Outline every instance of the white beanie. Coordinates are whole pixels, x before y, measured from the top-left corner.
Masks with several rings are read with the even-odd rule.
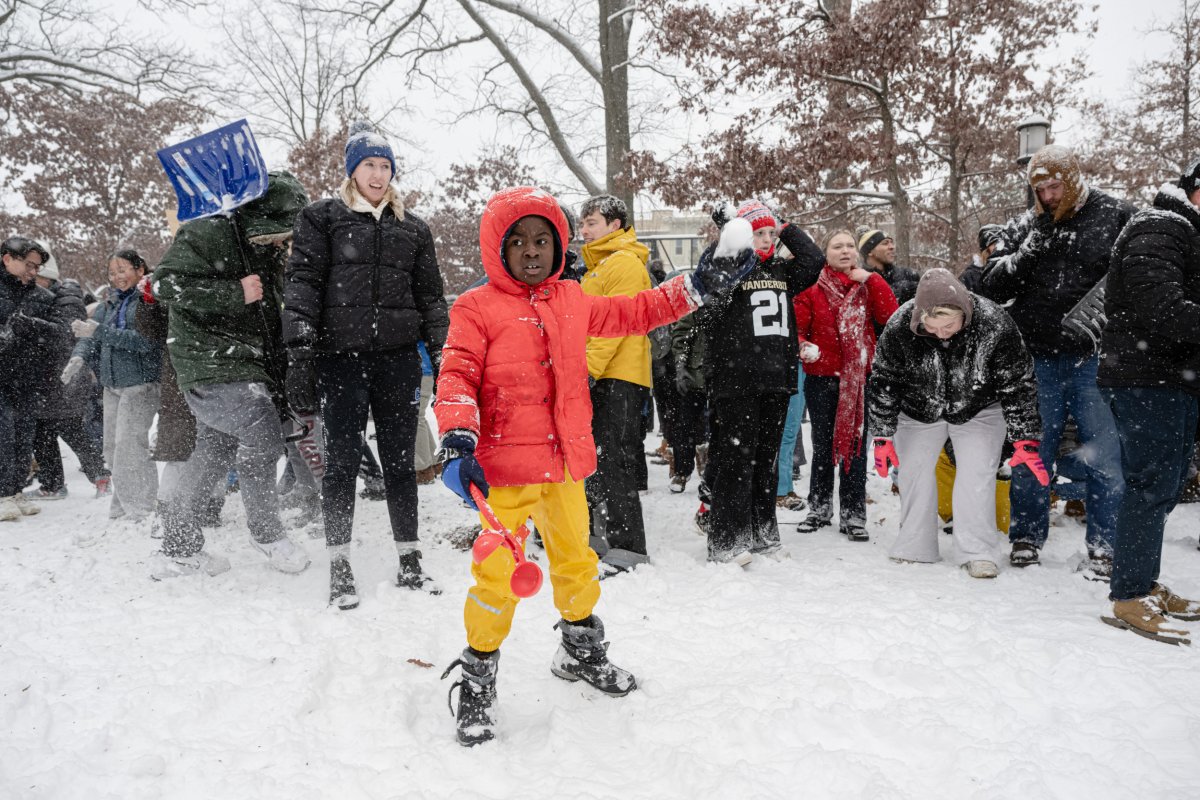
[[[42,240],[36,240],[38,245],[48,254],[49,258],[38,270],[38,277],[45,278],[54,281],[59,281],[60,277],[57,262],[51,250],[46,242]]]

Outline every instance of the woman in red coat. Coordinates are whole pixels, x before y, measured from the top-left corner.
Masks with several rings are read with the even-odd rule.
[[[853,541],[867,541],[865,500],[866,458],[864,443],[865,389],[876,342],[875,325],[882,327],[897,308],[897,299],[881,275],[860,268],[853,233],[841,229],[827,236],[824,245],[826,264],[817,283],[796,297],[794,306],[805,376],[805,394],[812,426],[813,462],[808,499],[809,515],[797,526],[800,532],[811,533],[832,523],[834,471],[839,466],[840,532]]]

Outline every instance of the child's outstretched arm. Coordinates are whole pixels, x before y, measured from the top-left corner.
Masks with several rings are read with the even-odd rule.
[[[435,393],[434,411],[441,437],[455,431],[466,433],[477,440],[480,431],[479,395],[487,349],[487,339],[483,321],[472,298],[463,298],[451,308],[449,314],[450,324],[442,354],[442,362]]]

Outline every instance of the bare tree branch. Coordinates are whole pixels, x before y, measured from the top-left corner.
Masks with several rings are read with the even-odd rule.
[[[548,19],[517,3],[506,2],[506,0],[476,0],[486,5],[517,15],[551,37],[567,50],[593,79],[600,83],[602,77],[599,63],[581,47],[577,39],[552,20]]]

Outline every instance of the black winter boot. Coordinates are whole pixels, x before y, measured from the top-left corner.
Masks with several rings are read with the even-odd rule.
[[[462,667],[461,679],[450,686],[448,697],[451,712],[457,719],[457,740],[461,745],[469,747],[491,740],[495,737],[493,711],[496,699],[496,680],[499,652],[482,653],[469,647],[462,652],[461,657],[450,664],[442,675],[443,681],[457,665]],[[455,687],[459,689],[459,706],[455,711],[452,700]]]
[[[330,604],[341,610],[350,610],[355,608],[359,605],[354,578],[349,559],[344,554],[331,554],[330,567]]]
[[[602,621],[593,615],[576,623],[562,619],[554,626],[562,631],[563,640],[552,661],[551,668],[553,674],[568,681],[583,680],[606,694],[613,696],[624,696],[636,688],[636,680],[631,673],[612,664],[607,657],[608,642],[604,642],[604,629]]]
[[[421,555],[420,551],[413,550],[399,554],[399,570],[397,576],[397,583],[398,587],[425,591],[432,595],[441,595],[441,589],[437,584],[428,574],[424,572],[420,561]]]

